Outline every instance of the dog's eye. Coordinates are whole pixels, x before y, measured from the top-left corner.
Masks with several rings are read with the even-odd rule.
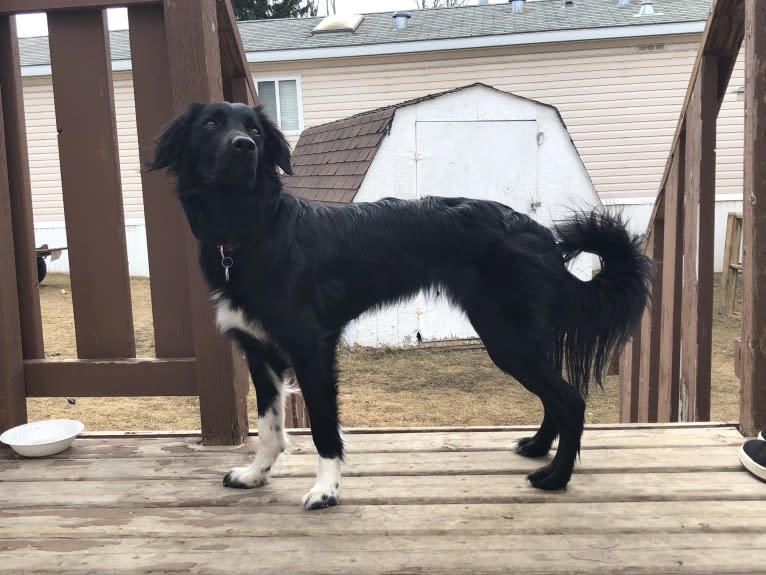
[[[250,129],[250,134],[254,136],[258,136],[260,134],[260,130],[259,129],[254,127]]]
[[[209,120],[204,124],[205,128],[212,129],[216,128],[217,125],[215,121],[211,120]]]

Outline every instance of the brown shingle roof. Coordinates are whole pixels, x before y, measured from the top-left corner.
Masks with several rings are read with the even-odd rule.
[[[283,181],[287,190],[294,194],[308,199],[329,203],[352,203],[384,138],[387,134],[397,109],[475,86],[491,87],[481,83],[475,83],[469,85],[413,99],[365,112],[346,118],[306,129],[301,135],[293,152],[292,160],[293,176],[283,176]]]

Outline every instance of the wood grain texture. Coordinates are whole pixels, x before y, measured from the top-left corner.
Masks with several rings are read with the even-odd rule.
[[[715,56],[705,56],[701,62],[697,79],[688,106],[686,118],[684,232],[684,249],[681,340],[680,396],[679,419],[705,421],[710,419],[713,285],[715,194],[715,160],[717,60]]]
[[[51,63],[65,215],[78,358],[126,358],[135,356],[135,347],[121,183],[117,145],[111,63],[105,12],[97,10],[51,12],[48,16]]]
[[[147,240],[156,357],[186,357],[194,355],[194,344],[187,284],[188,260],[179,256],[185,252],[186,225],[183,212],[176,196],[173,183],[165,172],[142,172],[141,176]],[[153,161],[155,140],[173,117],[163,9],[161,5],[129,7],[132,70],[136,112],[136,122],[141,166]]]
[[[27,418],[26,401],[18,294],[16,284],[16,262],[10,204],[10,194],[6,148],[3,108],[0,104],[0,432],[25,422]]]
[[[743,430],[750,435],[766,427],[766,103],[763,98],[766,93],[766,5],[763,1],[746,0],[746,50],[745,118],[743,242],[744,246],[742,343],[740,350],[742,378],[740,420]]]
[[[16,27],[14,18],[0,15],[0,106],[3,110],[4,119],[6,167],[9,190],[9,213],[13,222],[13,245],[16,262],[16,281],[18,293],[21,328],[22,349],[25,359],[45,358],[43,340],[36,258],[32,257],[35,247],[35,239],[24,102]]]
[[[190,313],[194,340],[194,354],[197,360],[197,374],[203,439],[206,444],[236,445],[242,442],[248,431],[246,398],[248,385],[248,375],[243,356],[217,328],[209,299],[208,290],[198,265],[198,244],[186,224],[184,238]],[[164,0],[165,33],[170,67],[170,85],[173,115],[183,112],[191,101],[217,101],[223,98],[221,66],[216,6],[215,0]]]
[[[683,220],[685,157],[685,135],[679,141],[672,163],[666,186],[664,214],[664,239],[662,276],[661,325],[659,366],[658,410],[657,416],[659,422],[677,421],[679,410],[680,333],[681,325],[681,299],[683,264]]]
[[[677,574],[762,573],[762,559],[766,546],[763,484],[741,469],[736,454],[742,439],[733,425],[651,426],[587,428],[582,459],[567,491],[549,493],[530,488],[523,475],[541,462],[518,457],[509,447],[529,429],[399,431],[356,430],[348,434],[349,458],[343,479],[343,505],[325,511],[305,513],[297,502],[312,483],[316,456],[306,433],[291,433],[296,449],[276,463],[271,483],[255,490],[226,489],[220,484],[222,471],[251,458],[258,439],[239,447],[204,447],[198,434],[182,437],[88,437],[76,440],[74,448],[51,459],[23,460],[0,448],[0,573],[322,573],[414,573],[467,574],[482,573]]]

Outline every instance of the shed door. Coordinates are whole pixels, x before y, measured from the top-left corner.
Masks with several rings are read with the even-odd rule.
[[[437,122],[416,122],[417,196],[465,197],[495,200],[510,206],[523,214],[531,214],[530,204],[537,201],[537,126],[535,121],[480,121]],[[444,299],[427,297],[421,293],[403,313],[416,313],[418,330],[423,340],[463,339],[477,336],[471,325],[462,312],[454,308]]]
[[[535,121],[436,121],[432,122],[420,121],[416,124],[417,175],[417,196],[471,197],[499,201],[523,213],[530,213],[530,204],[537,201],[537,161],[538,157],[537,126]]]

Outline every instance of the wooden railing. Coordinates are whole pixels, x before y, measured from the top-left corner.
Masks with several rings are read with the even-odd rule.
[[[127,5],[140,160],[143,164],[151,158],[153,141],[165,124],[192,101],[228,100],[255,103],[257,98],[230,3],[222,0],[8,0],[0,2],[0,299],[0,430],[26,421],[26,396],[154,396],[199,395],[203,440],[209,444],[239,444],[248,432],[246,402],[248,376],[240,353],[217,331],[202,277],[196,263],[196,245],[172,191],[172,184],[164,173],[142,174],[156,353],[156,358],[136,358],[117,142],[110,53],[105,8]],[[34,230],[19,56],[13,13],[47,11],[52,72],[78,360],[45,360],[34,248]]]
[[[758,234],[766,234],[766,102],[766,4],[760,0],[716,0],[713,4],[693,71],[647,233],[646,253],[658,263],[651,305],[646,311],[640,327],[621,357],[621,421],[693,421],[710,419],[713,283],[716,119],[741,44],[745,39],[745,155],[744,170],[743,329],[737,369],[742,381],[741,426],[748,434],[766,426],[766,240]]]

